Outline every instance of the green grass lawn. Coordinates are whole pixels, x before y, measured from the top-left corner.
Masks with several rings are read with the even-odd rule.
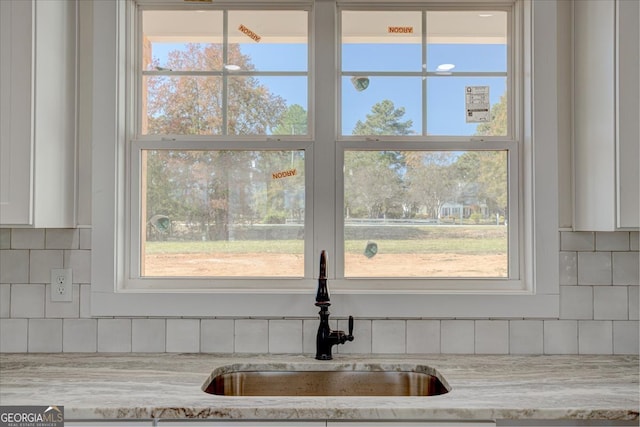
[[[385,253],[401,254],[412,253],[477,253],[481,254],[496,253],[505,253],[507,249],[507,235],[505,227],[487,228],[461,227],[419,227],[429,233],[429,238],[396,240],[392,239],[374,239],[378,246],[380,254]],[[238,240],[236,241],[152,241],[146,243],[146,254],[171,253],[286,253],[303,254],[304,244],[303,240]],[[347,240],[345,244],[347,253],[362,253],[368,240]]]

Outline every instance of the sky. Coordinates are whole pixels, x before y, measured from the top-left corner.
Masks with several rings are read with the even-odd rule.
[[[395,71],[420,72],[422,65],[421,46],[416,44],[344,44],[342,54],[342,71],[354,72],[369,77],[369,86],[364,91],[356,91],[350,81],[350,76],[342,78],[342,130],[345,135],[351,134],[357,120],[364,121],[374,104],[386,99],[392,100],[396,108],[405,107],[403,121],[412,120],[412,129],[419,135],[422,131],[422,76],[405,77],[369,76],[366,72]],[[475,77],[433,76],[426,78],[427,98],[427,133],[431,135],[473,135],[477,127],[476,123],[465,124],[465,86],[490,86],[490,105],[497,103],[506,88],[506,77]],[[506,45],[427,44],[427,71],[435,71],[439,64],[455,64],[454,72],[506,72]],[[307,67],[307,45],[267,44],[241,44],[241,51],[250,57],[257,70],[264,71],[305,71]],[[259,77],[260,81],[286,100],[288,105],[298,104],[308,109],[306,77]],[[153,56],[164,64],[169,51],[180,48],[180,44],[167,44],[153,43]]]

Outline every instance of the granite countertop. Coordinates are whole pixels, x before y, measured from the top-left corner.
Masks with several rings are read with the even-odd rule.
[[[484,356],[462,355],[406,355],[372,356],[336,355],[333,361],[317,361],[309,355],[127,354],[6,354],[0,355],[0,405],[65,405],[65,419],[186,418],[264,419],[355,419],[378,420],[444,419],[455,420],[535,419],[590,419],[621,420],[636,423],[639,418],[639,356]],[[354,364],[365,365],[423,365],[434,369],[451,386],[451,392],[442,395],[425,397],[232,397],[209,395],[200,389],[215,368],[232,365],[274,364],[299,366],[316,364],[320,366]]]

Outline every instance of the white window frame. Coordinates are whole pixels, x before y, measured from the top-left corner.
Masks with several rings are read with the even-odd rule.
[[[340,256],[333,230],[339,230],[342,219],[342,208],[327,215],[315,215],[307,225],[313,227],[313,237],[305,248],[307,254],[317,254],[324,248],[337,255],[329,266],[329,283],[333,298],[332,311],[336,316],[421,318],[436,317],[476,318],[481,317],[557,317],[559,312],[558,249],[557,88],[557,7],[555,3],[523,0],[524,51],[523,111],[516,111],[523,116],[523,160],[519,165],[525,187],[520,189],[523,208],[523,255],[526,270],[521,273],[524,285],[516,289],[453,289],[428,289],[421,281],[408,281],[409,286],[399,291],[391,286],[373,289],[367,279],[360,284],[335,277]],[[93,234],[91,303],[93,316],[314,316],[313,298],[318,267],[314,257],[306,256],[305,277],[293,286],[278,286],[279,279],[270,280],[268,286],[237,288],[231,284],[215,290],[189,286],[185,289],[151,287],[135,289],[127,288],[127,217],[127,166],[131,160],[126,149],[126,126],[133,97],[128,97],[127,60],[127,0],[94,3],[94,40],[93,81],[93,165],[92,211]],[[311,170],[314,181],[335,182],[336,165],[340,164],[342,151],[336,149],[337,121],[334,109],[319,109],[315,114],[316,129],[314,146],[307,145],[307,174]],[[336,102],[335,42],[328,53],[326,44],[314,43],[315,54],[329,60],[313,64],[315,106]],[[307,199],[307,210],[313,211],[313,206],[335,206],[341,182],[333,186],[317,187]],[[317,0],[314,4],[314,24],[336,19],[336,5],[333,1]],[[336,40],[336,27],[315,25],[315,40]]]

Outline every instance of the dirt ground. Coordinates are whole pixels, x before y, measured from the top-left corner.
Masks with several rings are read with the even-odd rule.
[[[345,263],[345,277],[388,277],[392,276],[415,277],[507,277],[507,255],[491,255],[445,254],[379,254],[370,259],[362,255],[347,255]],[[145,276],[268,276],[299,277],[303,276],[303,255],[257,253],[255,254],[153,254],[145,256]]]

